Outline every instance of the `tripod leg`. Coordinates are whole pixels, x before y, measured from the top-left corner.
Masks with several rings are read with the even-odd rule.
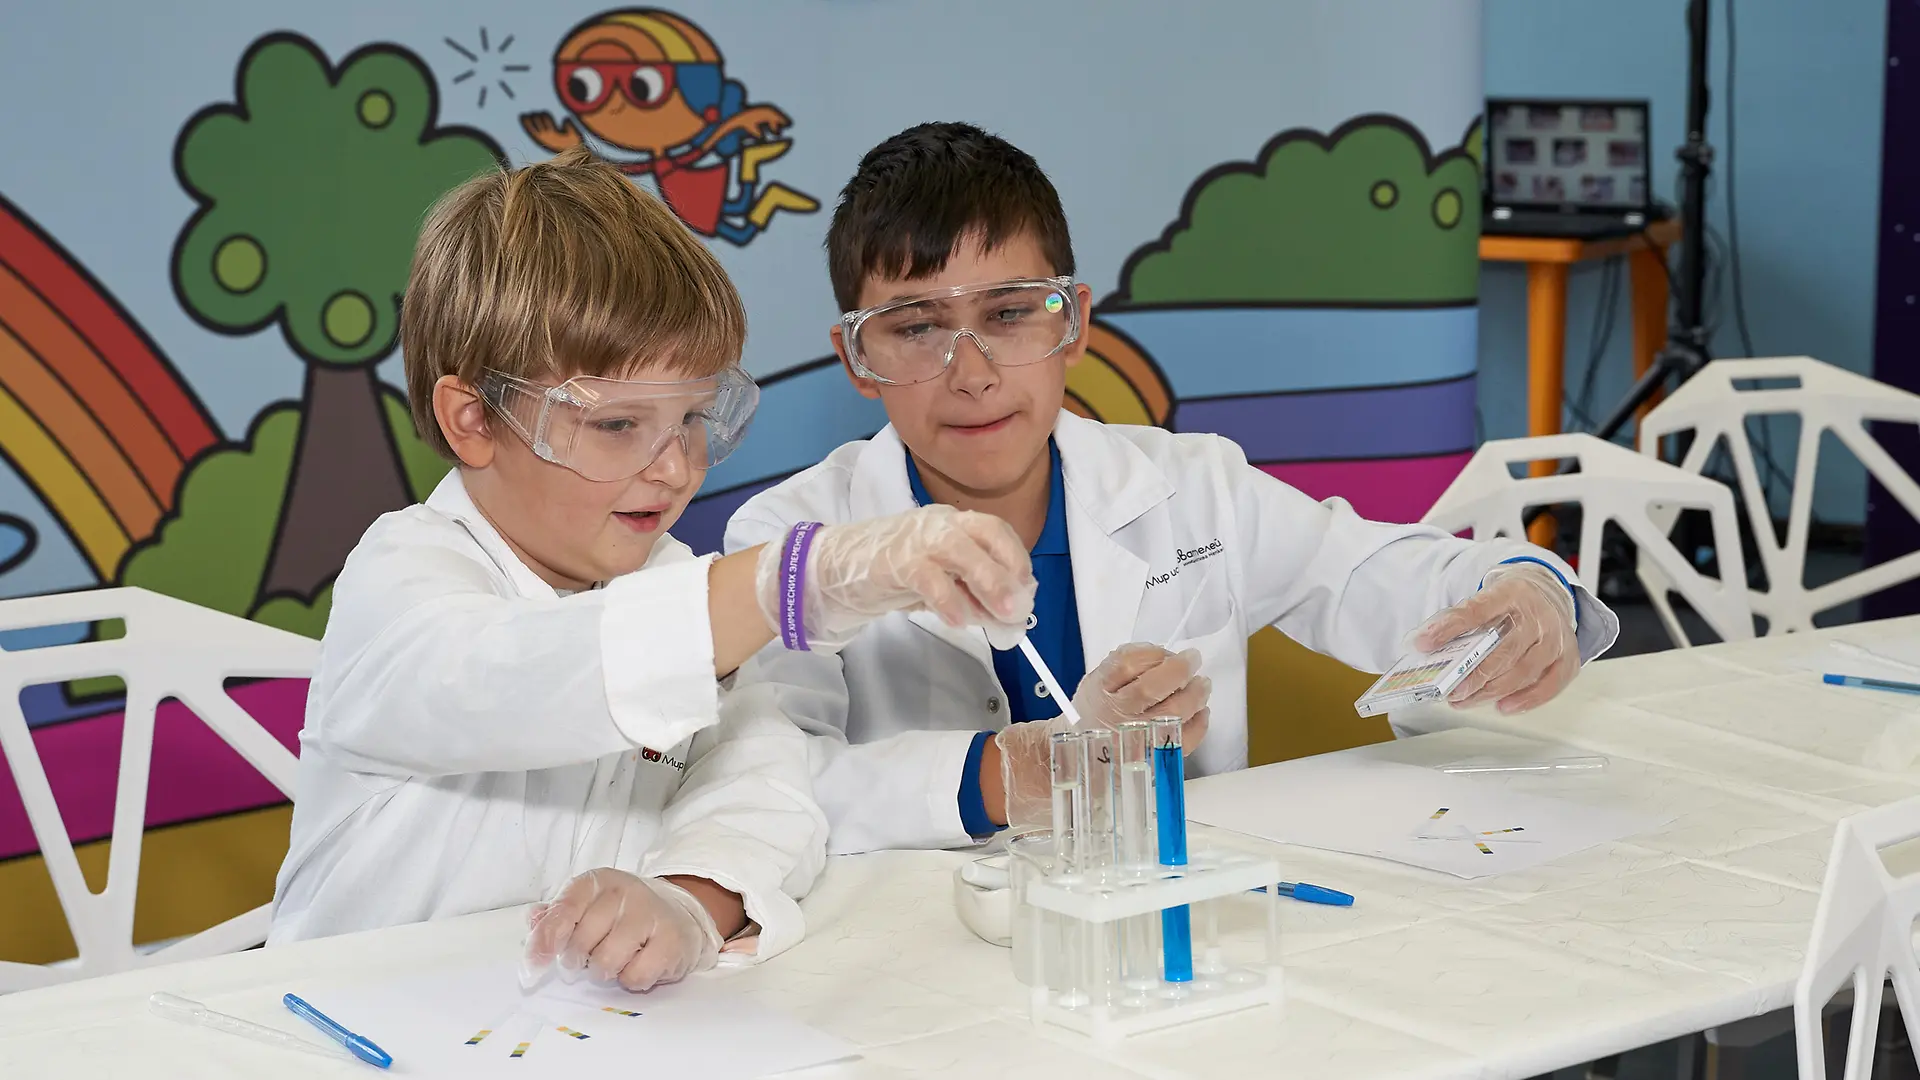
[[[1653,365],[1656,355],[1666,344],[1670,294],[1665,266],[1666,247],[1654,243],[1650,236],[1643,236],[1643,244],[1630,255],[1630,275],[1634,374],[1636,379],[1643,378]],[[1641,404],[1636,418],[1643,420],[1652,402]]]
[[[1652,365],[1596,430],[1595,435],[1602,440],[1611,440],[1638,411],[1643,404],[1649,401],[1671,376],[1678,375],[1684,378],[1691,375],[1700,366],[1695,358],[1683,350],[1669,347],[1658,354]]]

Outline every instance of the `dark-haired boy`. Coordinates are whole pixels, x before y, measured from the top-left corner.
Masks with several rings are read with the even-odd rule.
[[[870,150],[841,195],[828,236],[829,270],[844,316],[830,334],[856,392],[884,403],[891,425],[748,501],[729,523],[728,551],[778,539],[798,520],[849,521],[937,501],[1002,516],[1030,546],[1039,590],[1030,638],[1063,686],[1107,721],[1138,714],[1188,717],[1189,771],[1198,776],[1246,766],[1246,638],[1265,624],[1357,668],[1384,671],[1415,637],[1426,648],[1478,627],[1509,623],[1503,643],[1455,694],[1455,703],[1519,711],[1544,703],[1614,640],[1618,622],[1552,554],[1516,540],[1465,541],[1423,526],[1369,523],[1338,498],[1319,503],[1249,464],[1239,447],[1220,436],[1090,422],[1063,409],[1066,369],[1083,355],[1090,290],[1077,282],[1066,218],[1054,188],[1030,155],[970,124],[917,125]],[[1046,724],[1060,710],[1018,652],[992,650],[984,636],[908,615],[878,619],[835,658],[766,650],[742,670],[738,691],[764,695],[810,734],[816,795],[831,821],[830,851],[966,846],[1013,822],[1045,820]]]

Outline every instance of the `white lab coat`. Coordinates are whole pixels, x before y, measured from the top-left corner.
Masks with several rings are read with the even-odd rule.
[[[823,866],[826,822],[811,795],[806,737],[777,713],[734,710],[715,679],[707,605],[708,559],[663,535],[644,568],[584,593],[562,597],[522,563],[476,508],[455,469],[423,504],[385,515],[369,529],[340,572],[307,706],[288,856],[278,876],[270,942],[278,943],[547,900],[574,875],[604,865],[647,876],[702,876],[740,894],[759,931],[758,958],[775,955],[800,939],[804,924],[797,903]]]
[[[1210,733],[1188,763],[1191,776],[1240,769],[1247,764],[1246,670],[1249,633],[1269,624],[1315,650],[1367,671],[1383,671],[1400,655],[1404,638],[1431,614],[1473,593],[1492,566],[1521,554],[1544,559],[1572,581],[1572,570],[1546,551],[1512,540],[1472,543],[1424,526],[1379,524],[1362,519],[1340,498],[1320,503],[1247,463],[1238,445],[1219,436],[1096,423],[1062,411],[1055,429],[1067,495],[1065,506],[1081,638],[1089,671],[1119,645],[1136,641],[1201,651],[1203,672],[1213,680]],[[965,846],[975,842],[962,827],[955,796],[973,735],[1004,726],[1007,717],[983,632],[949,628],[935,616],[894,614],[875,621],[836,656],[786,651],[776,641],[741,669],[734,692],[761,709],[779,709],[810,733],[816,794],[831,824],[829,852]],[[890,425],[870,440],[845,444],[819,464],[748,500],[731,519],[724,544],[729,552],[779,539],[795,521],[847,522],[905,511],[913,506],[902,443]],[[1578,637],[1583,660],[1604,652],[1617,634],[1616,616],[1583,589],[1578,594]]]

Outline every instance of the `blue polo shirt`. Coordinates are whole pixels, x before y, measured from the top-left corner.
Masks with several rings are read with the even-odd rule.
[[[1037,587],[1034,604],[1035,626],[1026,636],[1066,691],[1072,694],[1086,672],[1073,580],[1066,519],[1062,461],[1057,447],[1049,440],[1050,470],[1048,509],[1043,528],[1030,553]],[[1061,712],[1022,653],[1017,649],[993,650],[993,666],[1013,723],[1050,719]],[[980,837],[999,831],[987,815],[978,776],[985,745],[993,732],[979,732],[969,748],[957,797],[960,816],[969,835]],[[918,506],[932,503],[910,453],[905,464],[912,493]]]

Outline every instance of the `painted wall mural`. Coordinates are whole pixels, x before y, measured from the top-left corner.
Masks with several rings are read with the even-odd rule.
[[[1342,495],[1371,517],[1414,520],[1472,451],[1477,279],[1478,4],[1463,0],[1390,21],[1364,3],[1310,21],[1249,2],[1235,13],[1266,45],[1222,41],[1231,58],[1140,89],[1110,75],[1156,54],[1161,10],[1150,4],[1099,7],[1119,29],[1107,53],[1066,61],[976,28],[951,31],[955,55],[990,45],[1009,53],[1006,86],[924,78],[925,16],[791,4],[753,14],[723,3],[530,14],[503,3],[421,14],[359,1],[328,11],[233,2],[180,25],[163,80],[121,120],[88,119],[100,138],[125,142],[114,191],[60,182],[13,154],[0,161],[0,597],[133,584],[313,637],[324,629],[333,575],[373,518],[423,497],[448,469],[412,431],[397,355],[398,309],[418,220],[440,192],[499,161],[531,161],[583,142],[661,197],[713,247],[742,289],[752,325],[746,363],[764,385],[763,407],[743,448],[715,470],[676,533],[700,551],[716,548],[727,516],[747,497],[885,423],[877,404],[853,394],[825,342],[833,312],[820,247],[829,199],[868,145],[920,119],[973,119],[1032,150],[1060,184],[1095,305],[1087,358],[1069,374],[1069,408],[1105,420],[1229,434],[1260,467],[1318,497]],[[73,840],[94,843],[109,833],[122,686],[107,676],[27,688],[20,700]],[[285,838],[279,795],[187,713],[170,705],[159,723],[148,825],[242,830]],[[305,684],[272,680],[232,690],[237,701],[294,747]],[[43,37],[133,59],[151,46],[130,28],[101,38],[75,13],[47,11]],[[7,770],[0,769],[0,877],[31,862],[36,846]],[[143,924],[150,937],[183,931],[259,902],[257,881]],[[0,43],[0,101],[47,72],[48,60],[15,39]],[[0,649],[32,648],[115,634],[108,623],[0,632]],[[1325,47],[1352,53],[1354,81],[1302,71],[1273,57]],[[1066,33],[1088,17],[1092,0],[1032,18],[1034,34]],[[33,126],[0,110],[0,138]],[[856,80],[849,56],[885,71]]]

